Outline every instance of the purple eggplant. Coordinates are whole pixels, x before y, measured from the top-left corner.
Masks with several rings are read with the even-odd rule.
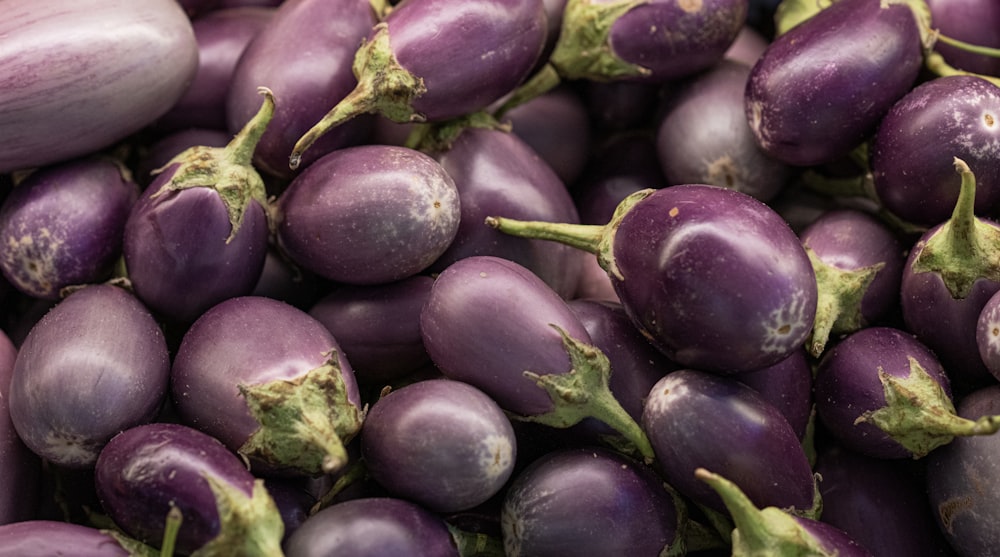
[[[752,67],[770,44],[770,40],[766,34],[760,29],[749,24],[743,27],[730,47],[725,53],[724,58],[744,64],[749,67]]]
[[[264,265],[257,283],[250,295],[270,297],[303,309],[307,308],[316,303],[321,291],[319,278],[289,261],[276,245],[270,244]]]
[[[595,128],[599,131],[623,131],[645,129],[650,125],[650,115],[655,114],[660,103],[663,86],[657,84],[628,81],[612,81],[608,82],[586,81],[579,84]]]
[[[852,334],[827,351],[817,367],[815,382],[815,397],[818,418],[828,431],[847,448],[878,458],[921,458],[937,448],[951,442],[956,436],[989,435],[1000,429],[1000,417],[985,416],[977,420],[966,420],[956,416],[949,377],[933,352],[907,332],[891,327],[877,326],[862,329]]]
[[[121,256],[123,235],[126,219],[141,190],[120,165],[111,159],[88,157],[44,167],[33,172],[8,195],[0,206],[0,241],[6,247],[0,260],[0,270],[10,283],[21,292],[29,296],[54,300],[59,298],[62,289],[71,286],[100,282],[110,277],[114,266]]]
[[[789,423],[800,440],[805,440],[812,422],[814,406],[813,401],[813,372],[812,363],[805,349],[802,348],[780,362],[758,370],[743,372],[734,377],[739,381],[753,388],[766,400],[778,409]]]
[[[622,435],[644,458],[652,458],[652,450],[637,423],[613,396],[608,385],[610,370],[608,358],[592,344],[587,330],[561,297],[527,268],[508,260],[491,256],[471,256],[453,263],[437,277],[420,317],[421,332],[425,347],[433,362],[445,377],[469,383],[489,395],[505,410],[523,419],[558,427],[570,427],[588,416],[604,422]]]
[[[36,519],[0,525],[0,557],[49,557],[67,555],[78,557],[129,557],[138,554],[132,551],[138,547],[130,545],[128,540],[119,538],[120,534],[80,524],[61,521]]]
[[[391,555],[414,557],[460,557],[455,542],[444,520],[417,504],[401,499],[386,497],[367,497],[338,503],[324,509],[308,518],[290,537],[284,545],[285,557],[379,557]]]
[[[762,368],[784,359],[803,344],[814,322],[817,292],[815,276],[805,250],[786,222],[768,206],[751,196],[725,188],[701,184],[684,184],[656,190],[644,189],[624,199],[607,225],[568,225],[563,223],[527,222],[500,217],[488,217],[487,225],[517,236],[554,240],[597,254],[633,322],[670,358],[684,367],[730,373]]]
[[[501,514],[505,555],[509,557],[536,557],[633,555],[637,557],[668,555],[668,551],[680,546],[684,518],[678,501],[651,469],[620,454],[599,448],[583,448],[554,451],[535,461],[516,476],[506,493]]]
[[[605,224],[611,220],[617,207],[626,197],[643,189],[661,189],[669,185],[659,161],[655,140],[650,134],[638,132],[614,134],[594,149],[585,175],[573,188],[572,192],[583,224]]]
[[[510,92],[521,83],[536,64],[546,41],[546,14],[541,0],[490,0],[481,2],[420,0],[410,0],[392,8],[384,19],[375,25],[357,52],[352,66],[359,85],[298,140],[289,157],[289,166],[294,169],[299,166],[302,155],[323,133],[362,113],[376,112],[396,121],[444,121],[481,110]]]
[[[1000,155],[1000,87],[981,78],[964,75],[956,75],[936,78],[922,83],[896,102],[882,120],[870,146],[870,161],[875,193],[882,206],[894,216],[912,224],[927,227],[939,224],[949,218],[959,196],[961,179],[955,172],[953,158],[963,159],[977,178],[975,210],[978,214],[993,214],[1000,203],[1000,168],[995,163]]]
[[[695,472],[696,477],[707,484],[722,497],[736,527],[732,532],[732,555],[806,555],[818,557],[873,557],[871,552],[842,530],[818,520],[795,515],[773,505],[762,509],[743,493],[740,485],[722,476],[702,468]]]
[[[710,468],[738,483],[749,498],[758,506],[774,506],[785,509],[794,508],[799,514],[818,512],[815,487],[810,463],[797,435],[781,412],[753,389],[733,378],[695,370],[678,370],[667,375],[653,386],[645,402],[641,423],[654,448],[659,469],[666,482],[694,502],[719,512],[725,512],[724,502],[709,486],[694,476],[697,468]]]
[[[683,85],[669,95],[664,112],[657,129],[657,153],[667,182],[671,184],[701,183],[717,185],[745,193],[766,202],[774,198],[791,179],[792,171],[788,165],[764,153],[758,145],[748,124],[744,109],[744,92],[751,67],[731,60],[721,60],[710,69],[691,78]]]
[[[174,541],[177,553],[184,555],[236,555],[276,557],[282,555],[280,545],[283,533],[283,523],[275,502],[265,488],[263,480],[255,478],[246,468],[242,460],[213,437],[181,424],[153,423],[126,429],[112,438],[101,452],[96,464],[94,481],[103,511],[128,535],[146,544],[158,547],[164,539],[169,513],[179,511],[181,522]]]
[[[430,293],[434,281],[430,276],[418,275],[389,284],[364,286],[341,285],[336,287],[322,297],[308,309],[308,313],[323,324],[334,335],[353,368],[359,383],[377,385],[400,378],[427,365],[431,361],[424,348],[419,326],[420,312]]]
[[[976,557],[994,553],[1000,540],[1000,504],[1000,484],[997,480],[1000,474],[1000,435],[959,438],[929,456],[926,471],[926,487],[934,518],[946,539],[959,556]],[[957,411],[959,416],[973,420],[982,415],[1000,415],[1000,386],[994,384],[971,391],[960,401]]]
[[[288,157],[297,139],[334,104],[350,92],[357,84],[351,70],[351,60],[360,42],[376,22],[370,0],[286,0],[276,9],[268,23],[246,47],[232,75],[226,101],[226,115],[229,131],[234,133],[252,119],[259,106],[258,87],[264,86],[273,91],[278,101],[273,119],[254,154],[254,164],[264,174],[290,180],[294,175],[288,166]],[[328,133],[303,159],[304,166],[332,150],[363,142],[369,134],[371,121],[361,117]]]
[[[392,495],[413,501],[433,511],[449,513],[468,510],[486,502],[501,490],[513,472],[516,456],[516,439],[510,421],[495,401],[478,389],[464,382],[445,379],[431,379],[416,382],[388,392],[369,407],[360,436],[362,456],[369,474]]]
[[[810,257],[817,278],[818,296],[816,321],[807,346],[811,356],[819,357],[830,338],[853,332],[881,319],[899,304],[899,288],[905,256],[902,243],[894,232],[885,222],[870,214],[859,210],[841,209],[826,211],[800,233],[800,238]]]
[[[0,75],[4,75],[4,85],[0,90],[0,173],[52,164],[104,149],[134,133],[164,114],[181,96],[197,69],[198,49],[190,21],[176,0],[152,0],[140,4],[129,0],[85,0],[63,6],[48,4],[41,6],[31,0],[18,0],[5,3],[3,20],[0,24]]]
[[[201,128],[227,130],[226,107],[227,92],[237,63],[249,43],[270,21],[275,9],[250,7],[234,9],[216,9],[192,20],[192,27],[198,46],[198,68],[189,86],[171,109],[153,124],[157,130],[175,130],[187,128]]]
[[[1000,38],[996,31],[1000,26],[1000,5],[988,0],[926,0],[934,27],[944,38],[939,37],[933,47],[950,65],[962,70],[993,76],[1000,76],[1000,58],[974,52],[946,42],[947,38],[959,40],[965,43],[992,48],[1000,48]]]
[[[256,117],[224,148],[195,146],[177,155],[145,190],[130,212],[124,230],[123,255],[130,283],[139,298],[155,312],[170,321],[188,324],[213,305],[231,297],[250,294],[259,279],[268,249],[269,229],[268,205],[263,181],[251,164],[253,152],[273,113],[274,97],[270,90],[262,89],[264,100]]]
[[[360,430],[362,417],[360,396],[352,369],[333,336],[322,324],[303,311],[279,301],[262,297],[244,296],[229,299],[209,309],[187,329],[175,356],[171,373],[172,394],[179,414],[184,422],[215,437],[247,459],[255,472],[312,475],[337,471],[348,462],[344,445]]]
[[[317,160],[293,180],[278,200],[275,208],[277,237],[280,246],[292,261],[326,279],[347,284],[382,284],[401,280],[424,271],[445,252],[459,231],[460,199],[455,182],[443,166],[426,154],[406,147],[383,145],[365,145],[340,149]]]
[[[980,356],[987,370],[995,377],[1000,377],[1000,292],[993,294],[984,305],[977,320],[976,329],[976,342]]]
[[[8,484],[0,496],[0,525],[34,518],[39,506],[42,464],[40,459],[22,442],[15,429],[9,413],[8,395],[17,353],[17,349],[9,338],[6,333],[0,332],[0,471]]]
[[[126,428],[146,423],[155,417],[166,397],[170,362],[164,335],[151,314],[131,293],[117,286],[98,284],[76,290],[58,303],[33,326],[18,351],[9,394],[10,414],[17,432],[28,447],[50,462],[70,468],[93,468],[101,449],[113,435]]]
[[[830,162],[846,155],[865,141],[894,103],[910,90],[917,78],[923,64],[920,17],[909,4],[902,2],[887,3],[876,0],[841,0],[776,38],[753,67],[747,84],[745,102],[746,114],[757,141],[768,155],[792,165],[807,166]]]

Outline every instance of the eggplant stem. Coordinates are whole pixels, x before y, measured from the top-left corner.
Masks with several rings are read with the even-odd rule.
[[[171,504],[170,509],[167,514],[163,538],[160,551],[160,557],[172,557],[175,551],[176,541],[183,519],[182,511],[175,505]]]

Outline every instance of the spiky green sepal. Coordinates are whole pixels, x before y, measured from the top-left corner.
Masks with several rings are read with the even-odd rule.
[[[203,475],[215,496],[219,517],[220,530],[217,536],[192,553],[192,557],[229,557],[235,555],[246,557],[280,557],[284,555],[281,544],[284,533],[284,523],[276,503],[265,488],[263,480],[255,479],[251,496],[246,495],[242,490],[207,473]]]
[[[623,60],[614,53],[610,41],[611,28],[621,16],[640,5],[645,4],[649,0],[621,0],[609,3],[601,2],[595,3],[591,0],[569,0],[564,8],[562,27],[549,62],[564,79],[585,79],[595,81],[610,81],[630,77],[641,77],[651,73],[648,68]]]
[[[862,301],[871,283],[884,266],[884,262],[852,270],[841,269],[825,262],[817,256],[814,250],[806,245],[805,249],[816,275],[818,298],[813,330],[807,342],[808,352],[816,358],[822,353],[831,335],[846,334],[860,329],[866,322],[861,312]]]

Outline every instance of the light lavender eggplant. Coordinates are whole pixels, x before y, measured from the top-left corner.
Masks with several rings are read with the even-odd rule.
[[[4,3],[5,16],[0,24],[0,75],[6,76],[0,94],[0,172],[34,168],[86,155],[113,145],[157,119],[179,99],[196,72],[199,51],[189,19],[176,0],[152,0],[140,4],[129,0],[85,0],[66,5],[46,4],[41,6],[30,0],[17,0]]]

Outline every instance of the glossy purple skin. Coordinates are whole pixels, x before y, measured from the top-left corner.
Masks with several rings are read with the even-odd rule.
[[[1000,35],[996,34],[1000,26],[1000,5],[990,0],[926,0],[934,27],[943,35],[975,45],[996,48],[1000,48]],[[1000,76],[1000,58],[968,52],[947,44],[940,40],[934,43],[934,50],[940,53],[949,64],[959,69],[987,75]]]
[[[874,557],[867,547],[863,546],[847,533],[840,529],[818,520],[814,520],[802,517],[793,517],[810,535],[814,537],[829,554],[841,557]]]
[[[335,104],[354,88],[357,82],[351,68],[355,52],[375,21],[369,0],[286,0],[274,13],[270,21],[247,46],[233,73],[226,102],[226,115],[229,131],[235,134],[256,114],[260,106],[258,87],[265,86],[272,90],[276,99],[274,115],[254,153],[255,166],[263,173],[288,179],[294,175],[288,164],[288,158],[296,141]],[[369,134],[370,118],[357,118],[329,131],[302,156],[302,169],[322,155],[342,147],[361,143]]]
[[[264,208],[260,203],[250,200],[238,232],[229,240],[232,229],[226,207],[219,193],[209,187],[195,187],[154,195],[168,184],[176,166],[172,166],[158,176],[139,198],[128,217],[124,231],[123,254],[129,278],[136,294],[151,310],[171,321],[190,324],[210,307],[228,298],[250,294],[259,279],[267,253],[269,229]]]
[[[102,507],[115,524],[132,537],[158,548],[163,536],[165,519],[172,504],[182,512],[183,522],[177,536],[176,547],[179,554],[189,554],[220,534],[220,518],[215,496],[205,476],[209,476],[231,488],[238,489],[247,497],[251,496],[255,479],[238,457],[213,437],[184,425],[168,423],[153,423],[127,429],[115,436],[102,450],[95,469],[95,483]]]
[[[934,518],[946,538],[959,556],[966,557],[987,555],[995,551],[1000,543],[1000,504],[1000,483],[994,481],[1000,473],[1000,436],[989,435],[957,438],[951,443],[928,456],[926,475],[926,486]],[[964,397],[957,405],[958,415],[972,420],[985,415],[1000,415],[1000,387],[994,384],[975,390]]]
[[[984,365],[994,377],[1000,378],[1000,293],[994,293],[984,305],[977,320],[975,335],[977,348]]]
[[[340,149],[323,157],[294,179],[277,201],[277,235],[280,246],[294,262],[326,279],[347,284],[383,284],[413,276],[427,269],[450,245],[459,229],[460,200],[455,181],[437,161],[422,152],[404,147],[383,145],[366,145]]]
[[[464,115],[482,109],[512,91],[526,78],[538,59],[546,41],[547,21],[542,0],[491,0],[480,2],[411,0],[399,5],[386,16],[392,51],[401,66],[413,75],[423,80],[426,91],[411,101],[412,109],[429,121],[439,121]]]
[[[508,557],[532,556],[536,557],[629,555],[655,557],[675,541],[678,516],[674,502],[652,469],[617,453],[597,447],[553,451],[541,457],[516,476],[506,494],[501,514],[505,552]]]
[[[744,384],[753,388],[766,400],[780,410],[793,429],[798,439],[805,439],[813,407],[812,389],[813,385],[813,371],[805,348],[793,352],[790,356],[775,364],[761,369],[741,373],[734,377]]]
[[[330,351],[335,350],[350,403],[360,408],[360,396],[351,366],[335,339],[322,324],[298,308],[273,299],[254,296],[242,296],[226,300],[208,310],[188,328],[175,355],[171,371],[171,389],[176,409],[184,422],[218,439],[233,451],[238,450],[260,427],[260,423],[251,415],[239,390],[239,385],[252,386],[279,379],[294,379],[325,364]],[[253,460],[254,469],[270,470],[278,465]]]
[[[487,216],[498,215],[513,218],[554,222],[580,222],[577,210],[565,185],[548,165],[522,140],[513,134],[497,130],[471,128],[464,131],[446,152],[434,155],[455,182],[461,202],[461,217],[457,234],[452,244],[431,267],[431,271],[440,271],[462,258],[477,255],[490,255],[512,260],[530,269],[561,295],[570,297],[575,289],[583,256],[578,250],[552,242],[522,239],[507,235],[482,224]]]
[[[802,346],[814,322],[817,292],[814,272],[798,238],[776,212],[749,195],[714,186],[692,184],[667,187],[656,191],[632,207],[618,224],[613,244],[613,256],[621,277],[609,273],[621,301],[637,325],[672,359],[685,367],[729,374],[758,369],[777,363]]]
[[[579,178],[590,156],[593,132],[588,112],[583,100],[577,92],[567,87],[554,89],[513,108],[504,114],[503,121],[511,125],[511,131],[525,142],[549,165],[564,184],[571,185]]]
[[[836,445],[820,450],[814,470],[820,475],[819,489],[823,499],[822,521],[842,530],[876,556],[913,555],[948,555],[945,542],[935,523],[922,481],[907,466],[910,462],[869,457]]]
[[[559,295],[528,269],[512,261],[492,256],[471,256],[453,263],[438,276],[420,318],[421,333],[425,347],[433,362],[447,378],[468,382],[487,393],[505,410],[527,416],[551,411],[553,405],[548,394],[531,380],[522,375],[525,370],[540,374],[564,374],[570,371],[570,361],[559,334],[551,325],[558,325],[572,338],[591,344],[587,330]]]
[[[336,287],[320,299],[308,309],[309,314],[323,324],[335,337],[351,363],[359,382],[372,385],[388,382],[415,371],[428,364],[430,360],[424,348],[419,325],[421,311],[430,294],[435,279],[424,275],[419,275],[384,285],[360,286],[345,285]]]
[[[658,157],[668,184],[702,183],[715,185],[742,192],[766,202],[774,198],[790,180],[792,172],[789,166],[765,154],[758,145],[748,124],[744,109],[744,90],[751,67],[731,60],[722,60],[706,71],[690,79],[668,97],[664,114],[657,129],[656,141]]]
[[[629,195],[645,188],[660,189],[668,185],[659,162],[655,141],[648,133],[623,133],[613,136],[594,149],[585,175],[574,187],[572,191],[582,223],[602,225],[610,221],[619,203]]]
[[[879,121],[897,100],[909,91],[917,77],[923,62],[918,27],[910,7],[902,3],[884,4],[878,0],[842,0],[775,39],[753,67],[746,89],[746,114],[756,138],[766,153],[791,165],[808,166],[833,161],[845,155],[865,140],[875,129]]]
[[[157,129],[181,129],[191,127],[227,130],[226,109],[226,100],[230,82],[239,59],[249,43],[270,21],[275,8],[250,7],[242,8],[215,9],[193,20],[192,26],[198,46],[198,69],[184,93],[168,112],[155,122]]]
[[[899,301],[899,289],[905,257],[903,245],[893,231],[885,222],[870,214],[857,209],[833,209],[823,213],[800,233],[800,238],[804,246],[809,247],[822,262],[847,272],[879,264],[884,264],[867,288],[861,302],[861,315],[866,325],[882,318],[891,309],[896,307]]]
[[[320,294],[320,281],[315,275],[296,266],[280,253],[279,249],[272,244],[269,248],[261,274],[251,295],[263,296],[286,302],[302,309],[306,309],[316,302]]]
[[[75,557],[127,557],[131,554],[117,542],[111,535],[96,528],[69,522],[45,519],[47,520],[32,520],[0,525],[0,557],[48,557],[71,554]],[[65,552],[71,548],[71,553]]]
[[[148,422],[156,415],[166,395],[170,363],[164,336],[153,316],[133,295],[119,287],[101,284],[88,286],[67,296],[42,317],[29,332],[18,352],[9,394],[10,413],[17,432],[28,447],[51,462],[69,468],[93,468],[99,452],[112,436],[124,429]]]
[[[392,495],[416,502],[434,512],[455,512],[468,510],[484,503],[501,490],[513,472],[516,455],[516,441],[513,428],[505,413],[488,395],[467,383],[445,379],[428,379],[403,386],[378,399],[368,410],[360,436],[362,453],[369,475]]]
[[[28,296],[56,300],[64,287],[99,282],[108,278],[121,253],[125,221],[140,192],[136,183],[126,176],[122,168],[110,159],[88,157],[44,167],[31,174],[8,195],[0,206],[0,240],[6,248],[0,257],[0,270],[11,285]]]
[[[19,437],[10,418],[8,396],[17,350],[6,333],[0,332],[0,470],[6,486],[0,494],[0,525],[26,520],[33,518],[38,507],[40,482],[42,467],[41,460],[25,446]]]
[[[737,484],[758,508],[770,506],[808,510],[813,506],[814,483],[810,464],[795,432],[777,407],[768,402],[755,390],[730,377],[693,370],[679,370],[667,375],[654,386],[646,400],[641,424],[655,451],[659,468],[665,481],[693,501],[721,512],[726,512],[721,499],[708,485],[695,477],[694,471],[699,468],[711,470]]]
[[[952,397],[950,380],[933,352],[908,332],[893,327],[875,326],[857,331],[827,350],[817,367],[814,385],[817,416],[828,431],[847,448],[875,458],[914,458],[913,454],[874,424],[866,422],[855,423],[865,412],[874,411],[886,405],[884,388],[877,374],[881,369],[890,376],[904,378],[910,375],[911,370],[908,358],[913,357],[921,366],[942,388],[948,397]]]
[[[86,0],[65,5],[47,4],[41,7],[33,0],[6,1],[0,31],[5,47],[0,67],[0,161],[0,172],[38,167],[89,154],[114,144],[155,120],[178,100],[196,71],[198,51],[190,21],[175,0],[152,0],[138,4],[129,0]]]
[[[406,500],[386,497],[367,497],[339,503],[326,508],[307,519],[283,546],[286,557],[379,557],[389,555],[406,555],[412,557],[459,557],[445,522],[421,506]]]
[[[188,128],[165,134],[147,146],[136,165],[134,172],[137,182],[145,189],[155,178],[154,172],[164,167],[177,155],[189,148],[197,146],[214,147],[225,147],[233,137],[226,131],[214,129]]]
[[[652,72],[640,80],[660,83],[685,77],[710,68],[724,56],[746,21],[749,4],[748,0],[702,0],[698,2],[688,2],[681,0],[649,0],[627,11],[612,24],[609,40],[612,52],[627,62],[645,67]],[[611,0],[601,0],[605,4]]]
[[[975,76],[956,75],[937,78],[920,84],[894,104],[882,120],[870,146],[870,162],[876,195],[885,209],[905,221],[925,227],[937,225],[950,217],[958,199],[961,179],[954,169],[954,158],[958,157],[967,163],[976,177],[976,214],[990,214],[1000,203],[1000,169],[995,163],[1000,155],[1000,87]]]

